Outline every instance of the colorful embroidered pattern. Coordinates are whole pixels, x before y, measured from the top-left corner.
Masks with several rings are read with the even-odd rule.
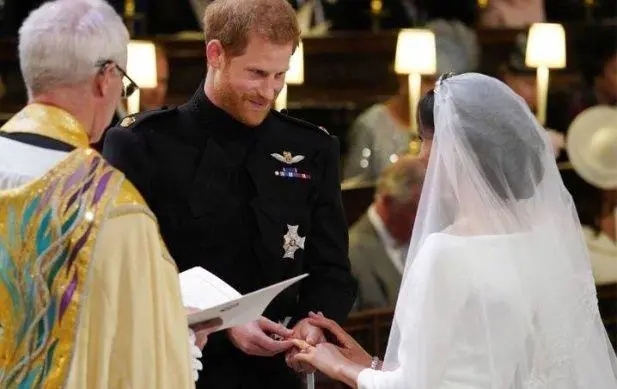
[[[91,262],[92,247],[108,202],[123,177],[92,150],[77,149],[41,179],[19,189],[0,192],[0,328],[0,387],[25,389],[38,388],[62,388],[66,383],[73,353],[82,298],[86,292],[86,283]]]
[[[297,168],[282,168],[282,170],[280,171],[275,171],[275,175],[280,177],[293,178],[297,178],[306,180],[310,180],[312,175],[304,173],[299,173]]]

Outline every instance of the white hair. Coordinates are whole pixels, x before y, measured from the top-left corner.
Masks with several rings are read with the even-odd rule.
[[[19,31],[19,54],[21,71],[30,96],[45,92],[61,86],[72,86],[81,84],[97,73],[97,64],[103,61],[109,60],[126,67],[129,34],[120,17],[108,3],[102,0],[57,0],[45,3],[31,13],[24,22]]]

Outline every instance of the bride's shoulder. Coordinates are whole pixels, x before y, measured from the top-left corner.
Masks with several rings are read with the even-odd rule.
[[[462,237],[439,232],[428,235],[418,253],[417,260],[429,259],[433,262],[437,262],[441,263],[446,262],[450,262],[454,260],[460,261],[461,257],[467,257],[466,253],[469,248],[469,242]]]
[[[465,237],[439,232],[428,235],[421,249],[424,250],[435,253],[457,251],[468,247],[470,243]]]
[[[424,277],[428,274],[437,279],[452,285],[457,284],[465,283],[470,273],[470,269],[473,269],[473,250],[470,250],[469,243],[461,237],[442,233],[434,233],[426,237],[424,244],[423,244],[413,262],[413,276],[419,276]]]

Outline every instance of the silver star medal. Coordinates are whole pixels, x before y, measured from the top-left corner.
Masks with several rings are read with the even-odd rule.
[[[288,231],[284,236],[284,243],[283,247],[285,251],[284,258],[294,259],[295,251],[299,249],[304,249],[305,237],[298,236],[298,225],[287,225]]]

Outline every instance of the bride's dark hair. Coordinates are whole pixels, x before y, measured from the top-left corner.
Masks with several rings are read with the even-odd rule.
[[[418,113],[417,118],[419,133],[421,139],[432,139],[434,135],[434,115],[433,111],[434,107],[434,90],[432,89],[422,97],[419,102],[417,111]]]
[[[420,138],[425,139],[432,139],[434,135],[434,107],[435,89],[432,89],[424,95],[420,100],[418,104],[417,117],[416,119],[418,124]],[[436,83],[436,85],[440,85],[447,79],[454,76],[455,74],[451,72],[441,74]]]
[[[490,134],[479,130],[476,126],[463,126],[459,129],[463,134],[489,184],[497,195],[504,200],[514,199],[519,200],[530,198],[534,194],[536,186],[543,176],[542,152],[544,151],[544,141],[538,133],[534,121],[511,123],[500,120],[498,114],[491,107],[491,102],[483,95],[488,91],[479,90],[474,95],[466,96],[466,101],[457,105],[457,111],[461,118],[466,118],[465,123],[485,122],[484,129],[489,127],[495,129]],[[436,92],[434,88],[423,96],[418,105],[418,122],[419,134],[422,139],[433,139],[435,130],[434,108]],[[512,99],[511,110],[528,109]],[[453,74],[449,73],[441,76],[437,82],[438,87]],[[504,94],[506,89],[502,89],[505,99],[511,99]],[[508,128],[514,124],[519,128]],[[524,129],[520,126],[529,127]]]

